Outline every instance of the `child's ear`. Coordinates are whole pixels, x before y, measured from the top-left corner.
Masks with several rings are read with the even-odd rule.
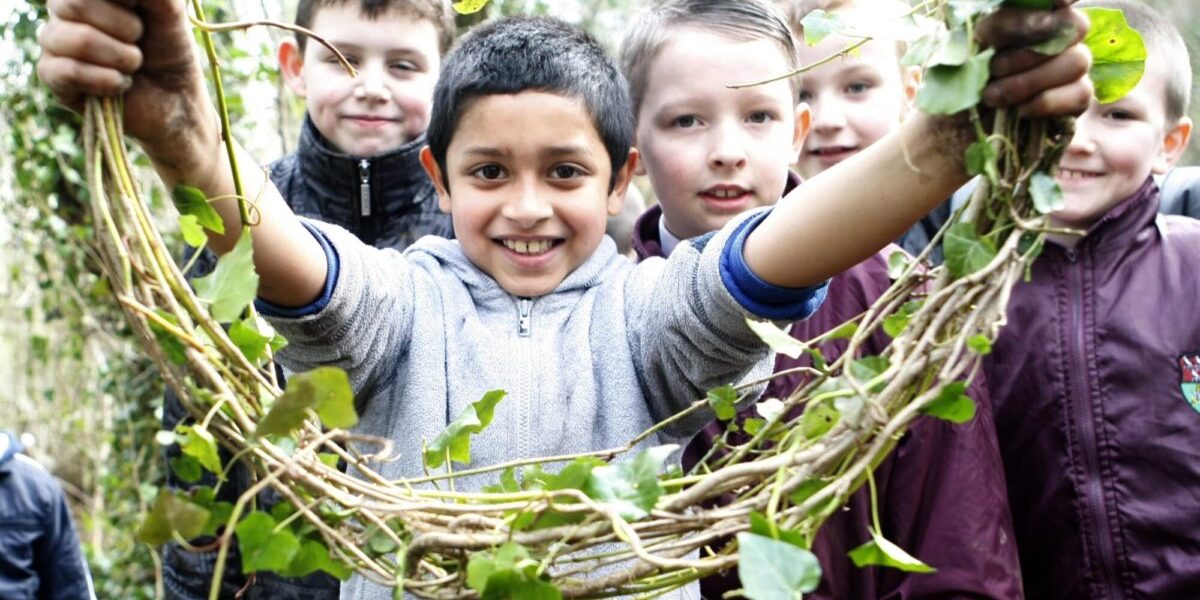
[[[432,154],[431,148],[427,145],[422,148],[419,156],[421,164],[430,180],[434,186],[438,197],[438,205],[440,210],[451,215],[451,197],[448,190],[445,185],[441,168],[437,163]]]
[[[1171,128],[1167,131],[1160,151],[1154,162],[1152,170],[1155,174],[1163,174],[1176,164],[1188,146],[1193,125],[1190,117],[1183,117]]]
[[[304,58],[295,39],[290,37],[281,42],[277,50],[277,56],[283,78],[288,87],[299,96],[304,97],[307,91],[302,72]]]
[[[904,110],[902,114],[905,114],[915,106],[915,99],[922,82],[923,72],[919,67],[911,66],[901,66],[901,80],[904,96]]]
[[[795,108],[795,123],[793,137],[791,162],[798,162],[803,146],[804,142],[811,129],[812,121],[812,111],[808,104],[804,102],[799,102]]]
[[[612,190],[609,194],[606,205],[608,216],[617,216],[622,213],[625,203],[626,193],[634,175],[640,170],[644,175],[644,169],[641,169],[640,156],[636,148],[631,147],[626,162],[617,173]]]

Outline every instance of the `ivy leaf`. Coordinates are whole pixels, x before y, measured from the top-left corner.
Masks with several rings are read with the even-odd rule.
[[[505,397],[506,392],[502,390],[493,390],[486,393],[483,397],[466,408],[433,442],[424,452],[425,463],[430,468],[438,468],[445,462],[448,449],[450,460],[462,464],[470,463],[470,437],[484,430],[492,421],[496,404]]]
[[[203,248],[207,242],[207,235],[205,234],[203,226],[199,224],[199,218],[195,215],[190,214],[180,215],[178,222],[180,232],[186,244],[193,248]]]
[[[726,385],[708,391],[707,396],[707,401],[719,420],[729,420],[736,416],[736,408],[735,404],[738,398],[738,394],[731,385]]]
[[[830,34],[842,32],[845,27],[840,15],[835,13],[829,13],[821,9],[817,9],[810,12],[802,18],[801,23],[804,33],[805,43],[809,46],[816,46]]]
[[[893,567],[905,572],[924,573],[930,573],[936,570],[912,556],[871,529],[872,540],[850,551],[849,556],[859,568],[872,565]]]
[[[929,114],[954,114],[974,106],[980,102],[982,91],[989,77],[989,62],[995,50],[989,48],[957,66],[943,65],[933,66],[926,71],[922,85],[917,94],[917,103],[920,109]]]
[[[1030,50],[1048,56],[1056,55],[1062,52],[1072,44],[1075,40],[1078,32],[1073,24],[1068,22],[1060,22],[1057,26],[1056,30],[1050,38],[1040,43],[1030,47]],[[1029,1],[1044,1],[1047,5],[1052,0],[1026,0]]]
[[[744,419],[742,426],[747,434],[752,435],[756,435],[766,423],[765,419],[753,418]]]
[[[840,418],[840,414],[831,401],[826,400],[814,405],[810,405],[803,414],[801,421],[801,431],[806,438],[811,440],[819,438],[833,428]]]
[[[281,572],[285,571],[300,548],[300,543],[292,532],[286,529],[275,531],[276,521],[267,513],[260,511],[254,511],[239,523],[235,529],[242,558],[242,567],[243,573],[262,571]]]
[[[919,412],[958,424],[963,424],[972,420],[976,412],[976,404],[973,399],[965,394],[966,384],[962,382],[952,382],[944,386],[938,396]]]
[[[757,511],[752,511],[749,516],[750,526],[750,533],[788,543],[799,548],[807,550],[807,541],[803,535],[797,531],[779,528],[778,526],[771,523],[765,515]]]
[[[512,599],[531,600],[562,600],[561,592],[551,583],[543,581],[528,573],[507,570],[495,573],[488,578],[485,591],[481,596],[481,600],[508,600]]]
[[[900,278],[911,263],[912,259],[907,253],[901,250],[896,250],[888,258],[888,277],[893,280]]]
[[[850,373],[859,383],[864,384],[885,372],[890,366],[890,362],[886,356],[865,356],[850,363]],[[870,391],[879,391],[886,382],[881,381],[872,387]]]
[[[752,533],[742,531],[737,537],[739,548],[738,572],[744,595],[752,600],[765,600],[800,599],[802,594],[815,590],[820,581],[821,569],[818,560],[811,552],[787,543]]]
[[[200,298],[210,304],[213,317],[219,322],[231,322],[239,316],[254,299],[257,292],[259,277],[254,268],[251,234],[244,230],[233,250],[219,258],[215,270],[209,275],[193,280],[193,286]]]
[[[191,490],[191,501],[209,511],[209,517],[201,534],[210,536],[214,535],[224,526],[228,523],[232,514],[233,504],[226,501],[216,501],[215,490],[210,487],[204,486]]]
[[[994,182],[999,178],[996,163],[999,154],[990,142],[977,140],[968,147],[965,156],[967,173],[972,176],[981,175],[986,175],[989,181]]]
[[[984,356],[990,354],[992,349],[992,345],[991,342],[985,334],[978,334],[968,339],[967,344],[968,348],[977,354]]]
[[[195,458],[199,464],[209,471],[220,476],[223,470],[220,460],[215,439],[203,426],[197,425],[189,427],[181,425],[176,428],[176,432],[185,437],[180,443],[183,454]]]
[[[827,340],[850,339],[858,332],[858,323],[854,321],[849,321],[842,324],[828,336]]]
[[[469,14],[473,14],[480,11],[487,5],[489,0],[461,0],[452,4],[453,9],[458,13],[464,15]]]
[[[530,559],[527,549],[515,542],[510,541],[502,544],[493,551],[479,552],[472,555],[469,560],[467,570],[467,585],[481,594],[486,590],[489,577],[499,571],[518,569],[519,563]]]
[[[790,495],[791,502],[795,505],[801,504],[806,500],[825,487],[830,481],[823,479],[809,479],[800,484]]]
[[[908,325],[912,315],[916,313],[924,303],[921,300],[907,302],[903,305],[894,313],[885,318],[883,324],[883,328],[886,334],[893,338],[898,337]]]
[[[358,419],[353,402],[353,395],[346,372],[336,367],[320,367],[314,370],[292,376],[285,391],[277,400],[260,422],[255,432],[255,436],[286,435],[299,428],[306,418],[308,409],[314,409],[326,427],[347,429],[355,425]]]
[[[182,341],[156,321],[151,319],[147,321],[159,345],[168,359],[174,364],[181,365],[186,364],[186,347]],[[176,316],[161,309],[155,309],[155,314],[165,321],[175,326],[179,326],[179,321]]]
[[[965,64],[970,57],[971,45],[965,28],[960,28],[949,32],[948,36],[941,38],[929,62],[930,66],[942,65],[949,66],[957,66]]]
[[[208,201],[203,192],[196,188],[183,185],[176,185],[172,191],[172,198],[177,209],[182,216],[190,216],[194,218],[196,223],[204,228],[218,234],[225,233],[224,225],[221,217]],[[205,245],[202,243],[196,248]]]
[[[758,321],[747,318],[746,322],[748,327],[774,352],[785,355],[794,359],[799,357],[806,349],[807,345],[791,336],[785,331],[769,321]]]
[[[1031,198],[1037,211],[1042,214],[1047,214],[1062,209],[1065,205],[1063,191],[1055,179],[1046,173],[1038,172],[1032,176],[1029,189]]]
[[[971,274],[983,268],[991,262],[997,254],[997,250],[995,246],[989,239],[980,237],[976,232],[973,223],[958,223],[951,227],[946,233],[944,245],[945,264],[952,277],[957,279]]]
[[[256,314],[235,321],[228,331],[231,340],[251,363],[258,364],[266,357],[268,347],[273,354],[286,345],[286,340],[263,318]]]
[[[1144,72],[1147,53],[1141,34],[1129,26],[1121,10],[1090,7],[1082,10],[1090,20],[1090,26],[1083,42],[1090,50],[1093,58],[1090,77],[1094,85],[1095,96],[1100,103],[1105,104],[1115,102],[1130,92],[1139,82]]]
[[[200,536],[209,517],[208,510],[174,494],[163,488],[158,494],[150,511],[136,535],[136,540],[156,547],[173,539],[172,532],[178,532],[184,539],[191,539]]]
[[[657,478],[665,459],[679,446],[672,444],[650,448],[640,453],[632,460],[613,465],[605,465],[592,470],[583,491],[592,499],[615,504],[620,515],[628,521],[636,521],[646,517],[664,491]]]
[[[201,478],[202,474],[200,463],[194,457],[185,455],[172,457],[169,463],[171,470],[183,481],[187,483],[195,483]]]
[[[349,579],[353,572],[351,568],[333,559],[329,550],[323,543],[313,540],[305,540],[286,569],[280,574],[286,577],[293,578],[306,576],[319,570],[325,572],[342,581]]]

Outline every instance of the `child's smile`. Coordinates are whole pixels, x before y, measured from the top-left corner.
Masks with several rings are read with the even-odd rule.
[[[442,173],[427,150],[422,159],[439,189],[440,206],[452,214],[456,236],[468,258],[514,296],[537,297],[553,291],[568,275],[595,253],[604,234],[607,216],[620,212],[633,161],[627,164],[610,194],[611,161],[590,114],[579,99],[541,92],[524,92],[514,95],[482,96],[469,104],[448,147],[445,168],[448,186],[443,185]]]

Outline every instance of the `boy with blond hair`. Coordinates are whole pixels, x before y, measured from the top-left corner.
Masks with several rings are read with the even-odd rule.
[[[1132,0],[1084,1],[1085,6],[1118,9],[1145,40],[1148,56],[1140,82],[1126,97],[1107,105],[1095,102],[1077,119],[1075,133],[1061,161],[1057,179],[1064,193],[1064,207],[1051,215],[1055,227],[1075,229],[1081,235],[1053,234],[1032,269],[1030,280],[1015,286],[1008,308],[1008,319],[984,365],[992,398],[1027,598],[1036,599],[1195,598],[1200,586],[1200,525],[1194,515],[1200,491],[1200,466],[1195,445],[1200,427],[1200,331],[1193,302],[1200,284],[1200,222],[1186,217],[1158,215],[1159,191],[1152,175],[1167,172],[1187,146],[1193,123],[1186,117],[1192,74],[1186,48],[1176,28],[1152,8]]]
[[[675,0],[650,8],[634,20],[621,45],[621,64],[630,86],[637,121],[635,143],[660,204],[643,214],[634,233],[639,257],[669,256],[682,240],[714,231],[754,206],[771,206],[800,182],[787,168],[805,142],[812,116],[795,78],[745,89],[731,89],[731,85],[764,80],[797,68],[796,46],[786,21],[768,4],[755,0]],[[886,536],[939,570],[932,574],[910,574],[891,569],[854,567],[846,553],[870,539],[871,497],[865,488],[849,499],[849,510],[835,513],[819,532],[812,548],[822,565],[822,583],[813,598],[873,598],[940,595],[1003,598],[1018,597],[1020,584],[1001,467],[991,417],[984,409],[972,423],[959,426],[929,417],[917,421],[892,455],[875,472]],[[793,324],[791,335],[800,340],[812,339],[863,313],[890,285],[886,257],[901,250],[893,246],[831,278],[826,303],[810,319]],[[684,468],[693,468],[725,434],[726,423],[716,422],[706,426],[684,450]],[[701,581],[703,595],[712,599],[739,587],[736,572]],[[767,397],[785,397],[805,379],[803,374],[781,375],[768,386]],[[890,340],[878,331],[860,349],[865,354],[880,354]],[[811,365],[811,359],[778,356],[777,372]],[[832,361],[846,350],[845,340],[823,344],[822,353]],[[971,393],[986,408],[986,396],[977,385]],[[869,56],[879,44],[867,44],[862,53]]]
[[[262,309],[290,342],[279,358],[295,370],[330,364],[347,370],[361,411],[360,432],[392,438],[400,458],[375,466],[387,480],[421,475],[421,439],[434,439],[452,418],[490,389],[507,389],[508,396],[490,426],[473,440],[471,465],[608,448],[689,405],[713,386],[764,376],[771,369],[771,353],[745,322],[747,318],[790,320],[805,317],[819,304],[827,277],[864,259],[966,179],[958,152],[964,151],[972,132],[965,118],[913,118],[896,136],[836,175],[796,190],[793,201],[736,218],[715,235],[679,246],[669,259],[631,264],[603,234],[606,216],[618,212],[637,163],[630,103],[624,80],[600,46],[583,33],[550,18],[504,19],[475,30],[450,54],[437,84],[423,165],[438,191],[439,205],[452,214],[457,240],[426,237],[403,253],[371,248],[336,226],[297,219],[272,185],[246,191],[260,200],[261,220],[250,227]],[[51,21],[43,28],[39,76],[67,106],[78,106],[83,95],[124,92],[125,131],[139,140],[168,184],[188,183],[214,198],[228,195],[234,186],[180,1],[143,0],[135,6],[92,0],[50,0]],[[1077,112],[1088,96],[1086,51],[1076,45],[1061,55],[1000,72],[990,92],[1039,116]],[[1030,43],[1020,13],[1005,11],[992,16],[980,34],[1002,45]],[[212,203],[225,220],[227,234],[210,236],[210,247],[225,253],[242,235],[237,203],[225,199]],[[357,576],[342,588],[343,597],[392,598],[392,591]],[[679,439],[699,428],[702,414],[656,432],[647,444]],[[1062,10],[1046,26],[1070,23],[1086,28],[1074,11]],[[843,227],[852,222],[861,236],[846,241]],[[255,161],[240,150],[235,159],[249,170]],[[886,185],[863,182],[865,174],[882,177]],[[483,481],[467,480],[460,488],[477,488]]]

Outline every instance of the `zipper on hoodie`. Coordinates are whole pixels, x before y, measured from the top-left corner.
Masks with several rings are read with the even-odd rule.
[[[1113,534],[1110,528],[1102,480],[1091,382],[1089,378],[1085,353],[1085,340],[1083,305],[1084,298],[1083,281],[1084,266],[1076,249],[1070,248],[1065,251],[1070,265],[1068,282],[1071,287],[1072,305],[1070,325],[1074,338],[1068,349],[1073,382],[1068,388],[1073,391],[1073,417],[1080,435],[1080,448],[1084,460],[1085,476],[1083,495],[1084,504],[1094,523],[1099,557],[1097,568],[1107,598],[1114,600],[1122,597],[1116,574],[1116,563]]]
[[[367,217],[371,215],[371,195],[370,172],[370,161],[366,159],[360,159],[359,163],[360,195],[360,216]]]
[[[517,300],[518,316],[518,338],[516,346],[518,377],[518,389],[511,394],[516,401],[517,413],[517,447],[527,454],[532,447],[530,418],[533,410],[534,353],[532,349],[531,328],[533,299],[521,297]]]
[[[533,301],[531,298],[519,298],[518,303],[518,333],[520,337],[530,337],[531,333],[531,313]]]

